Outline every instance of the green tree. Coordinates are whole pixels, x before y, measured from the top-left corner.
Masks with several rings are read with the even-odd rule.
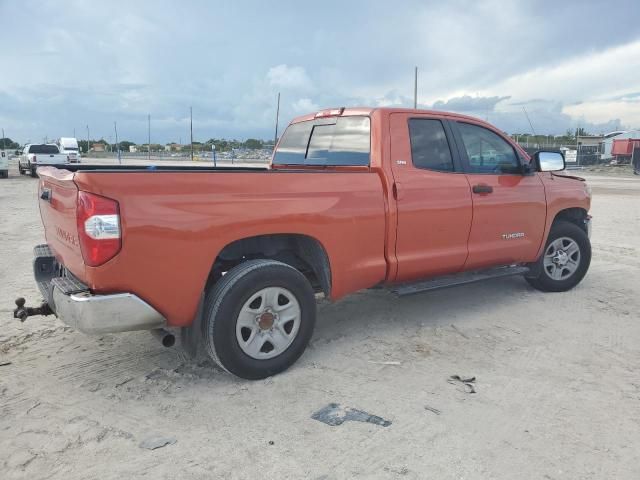
[[[245,148],[252,149],[261,149],[263,146],[263,141],[251,138],[250,138],[245,141],[243,145]]]
[[[13,140],[7,137],[6,137],[4,138],[0,138],[0,149],[8,149],[6,150],[13,149],[17,149],[21,146],[16,142],[12,141]]]

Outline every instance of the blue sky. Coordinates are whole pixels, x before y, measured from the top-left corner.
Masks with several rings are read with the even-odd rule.
[[[0,41],[3,64],[0,79],[0,124],[8,136],[21,142],[72,135],[75,127],[78,137],[85,137],[88,123],[92,138],[113,137],[113,122],[117,120],[120,139],[146,142],[148,112],[152,118],[152,142],[188,141],[190,105],[194,110],[194,139],[273,137],[276,92],[282,92],[281,123],[286,124],[291,117],[325,107],[357,105],[413,105],[413,67],[419,66],[419,107],[458,111],[487,119],[507,132],[531,132],[522,109],[526,108],[537,134],[555,134],[581,125],[596,133],[624,127],[640,127],[640,1],[609,2],[497,1],[271,1],[161,1],[0,0]]]

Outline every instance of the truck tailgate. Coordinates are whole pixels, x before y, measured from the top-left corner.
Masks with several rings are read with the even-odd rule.
[[[74,173],[64,170],[51,167],[44,167],[37,169],[40,179],[38,191],[40,212],[47,242],[59,261],[80,280],[85,280],[85,268],[78,236],[76,216],[78,189],[73,180]]]

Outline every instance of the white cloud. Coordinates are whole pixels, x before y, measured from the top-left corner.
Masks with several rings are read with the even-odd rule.
[[[301,98],[296,101],[292,104],[293,111],[299,114],[303,114],[312,112],[320,109],[319,105],[315,104],[311,99],[307,98]]]
[[[284,89],[303,90],[312,90],[313,86],[311,81],[304,68],[299,66],[294,66],[290,67],[285,64],[281,64],[274,67],[270,68],[267,74],[267,78],[270,84],[275,87]]]

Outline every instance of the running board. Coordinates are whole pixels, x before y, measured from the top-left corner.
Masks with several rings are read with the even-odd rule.
[[[389,287],[389,290],[399,296],[409,295],[434,290],[473,283],[490,279],[526,274],[530,271],[529,267],[518,265],[513,265],[485,270],[466,272],[407,283],[399,284]]]

